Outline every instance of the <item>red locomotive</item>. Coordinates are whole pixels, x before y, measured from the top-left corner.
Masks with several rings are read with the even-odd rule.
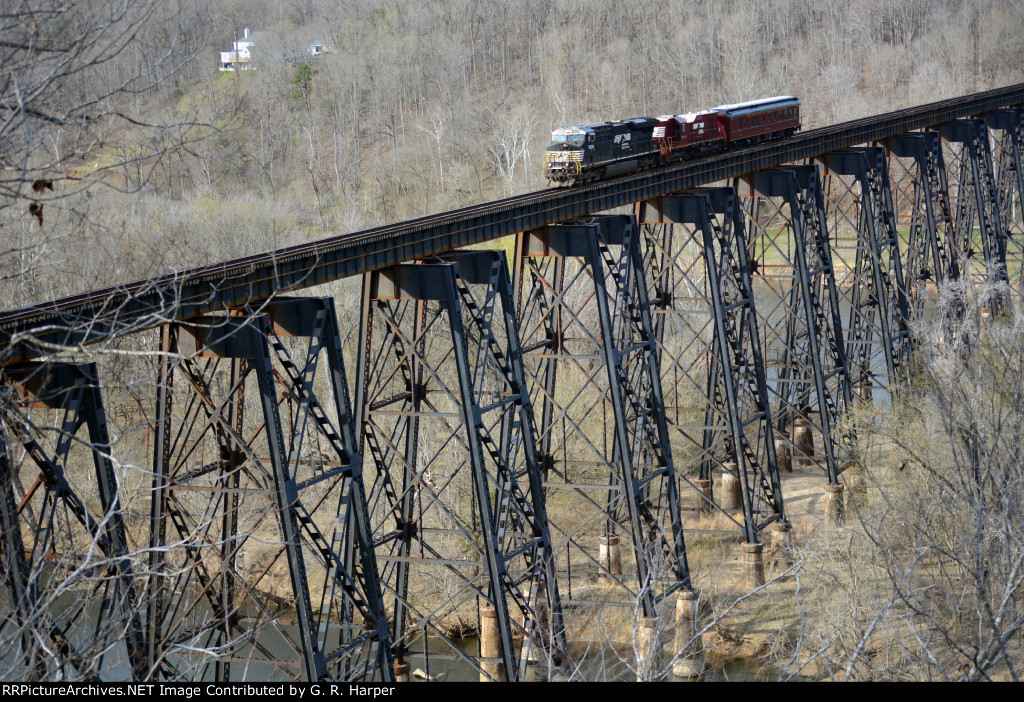
[[[800,127],[799,100],[791,96],[781,96],[731,105],[725,105],[695,113],[609,122],[602,124],[556,129],[552,135],[552,144],[546,149],[544,171],[549,184],[567,186],[598,180],[655,166],[793,135]]]

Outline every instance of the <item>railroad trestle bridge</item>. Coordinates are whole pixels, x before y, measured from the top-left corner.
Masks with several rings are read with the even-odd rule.
[[[739,536],[743,576],[753,585],[764,582],[766,551],[784,562],[789,536],[785,477],[797,466],[820,471],[828,521],[843,523],[843,472],[853,440],[841,419],[861,399],[889,400],[914,349],[913,323],[935,309],[938,286],[961,279],[994,284],[993,315],[1024,291],[1024,86],[1019,85],[797,134],[789,139],[579,188],[538,192],[0,314],[0,506],[5,592],[0,601],[4,664],[27,678],[404,680],[411,671],[454,658],[485,679],[544,679],[567,670],[575,619],[603,606],[623,609],[643,640],[654,640],[659,620],[674,616],[678,647],[689,645],[697,613],[686,540],[710,535]],[[362,279],[359,303],[324,294],[326,283],[356,276]],[[471,247],[509,234],[516,237],[514,255]],[[475,650],[458,640],[458,630],[480,632]]]

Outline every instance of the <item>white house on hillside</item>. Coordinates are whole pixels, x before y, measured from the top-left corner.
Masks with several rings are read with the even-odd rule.
[[[255,37],[250,35],[250,28],[244,28],[243,38],[234,42],[232,51],[220,51],[220,71],[228,71],[245,70],[250,67],[251,53],[251,49],[255,42]]]

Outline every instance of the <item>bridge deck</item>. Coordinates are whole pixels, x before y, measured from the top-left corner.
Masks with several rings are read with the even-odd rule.
[[[86,344],[139,331],[173,319],[180,320],[265,299],[276,294],[300,289],[551,224],[805,159],[1006,107],[1024,105],[1024,83],[1003,88],[808,131],[780,141],[572,189],[538,191],[247,257],[81,294],[0,314],[0,364],[32,358],[60,346]]]

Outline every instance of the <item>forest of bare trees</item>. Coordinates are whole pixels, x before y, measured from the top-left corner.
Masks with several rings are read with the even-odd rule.
[[[550,130],[558,126],[691,110],[778,94],[798,95],[809,128],[1024,81],[1024,5],[1014,0],[695,0],[670,4],[660,0],[423,0],[415,2],[298,0],[14,0],[0,15],[0,309],[7,309],[543,187],[539,164]],[[715,581],[722,554],[694,554],[707,595],[707,637],[738,610],[785,622],[756,652],[771,678],[864,679],[1017,679],[1021,663],[1019,595],[1024,569],[1018,448],[1023,425],[1021,323],[992,318],[982,325],[991,346],[966,365],[959,350],[943,349],[939,330],[919,330],[932,354],[921,357],[914,392],[888,408],[856,413],[863,458],[850,473],[858,482],[852,530],[820,534],[802,544],[764,590],[738,595]],[[119,360],[104,372],[113,437],[145,454],[158,365],[152,338],[111,349]],[[257,34],[251,71],[219,72],[217,58],[248,27]],[[0,678],[26,673],[0,655]],[[329,53],[312,58],[305,49],[312,40],[324,41]],[[143,525],[145,509],[135,504],[133,515]],[[355,297],[354,280],[337,287]]]
[[[538,162],[552,127],[609,119],[680,112],[776,94],[798,95],[807,128],[1021,81],[1023,10],[1019,3],[990,1],[858,0],[675,3],[519,0],[479,3],[468,0],[404,3],[253,0],[249,2],[102,3],[24,0],[0,24],[4,67],[0,129],[3,247],[0,253],[0,304],[8,308],[129,278],[134,279],[543,186]],[[219,74],[216,57],[249,27],[257,36],[252,71]],[[331,53],[306,61],[304,48],[313,40],[325,41]],[[310,68],[300,97],[293,82],[304,61]]]

